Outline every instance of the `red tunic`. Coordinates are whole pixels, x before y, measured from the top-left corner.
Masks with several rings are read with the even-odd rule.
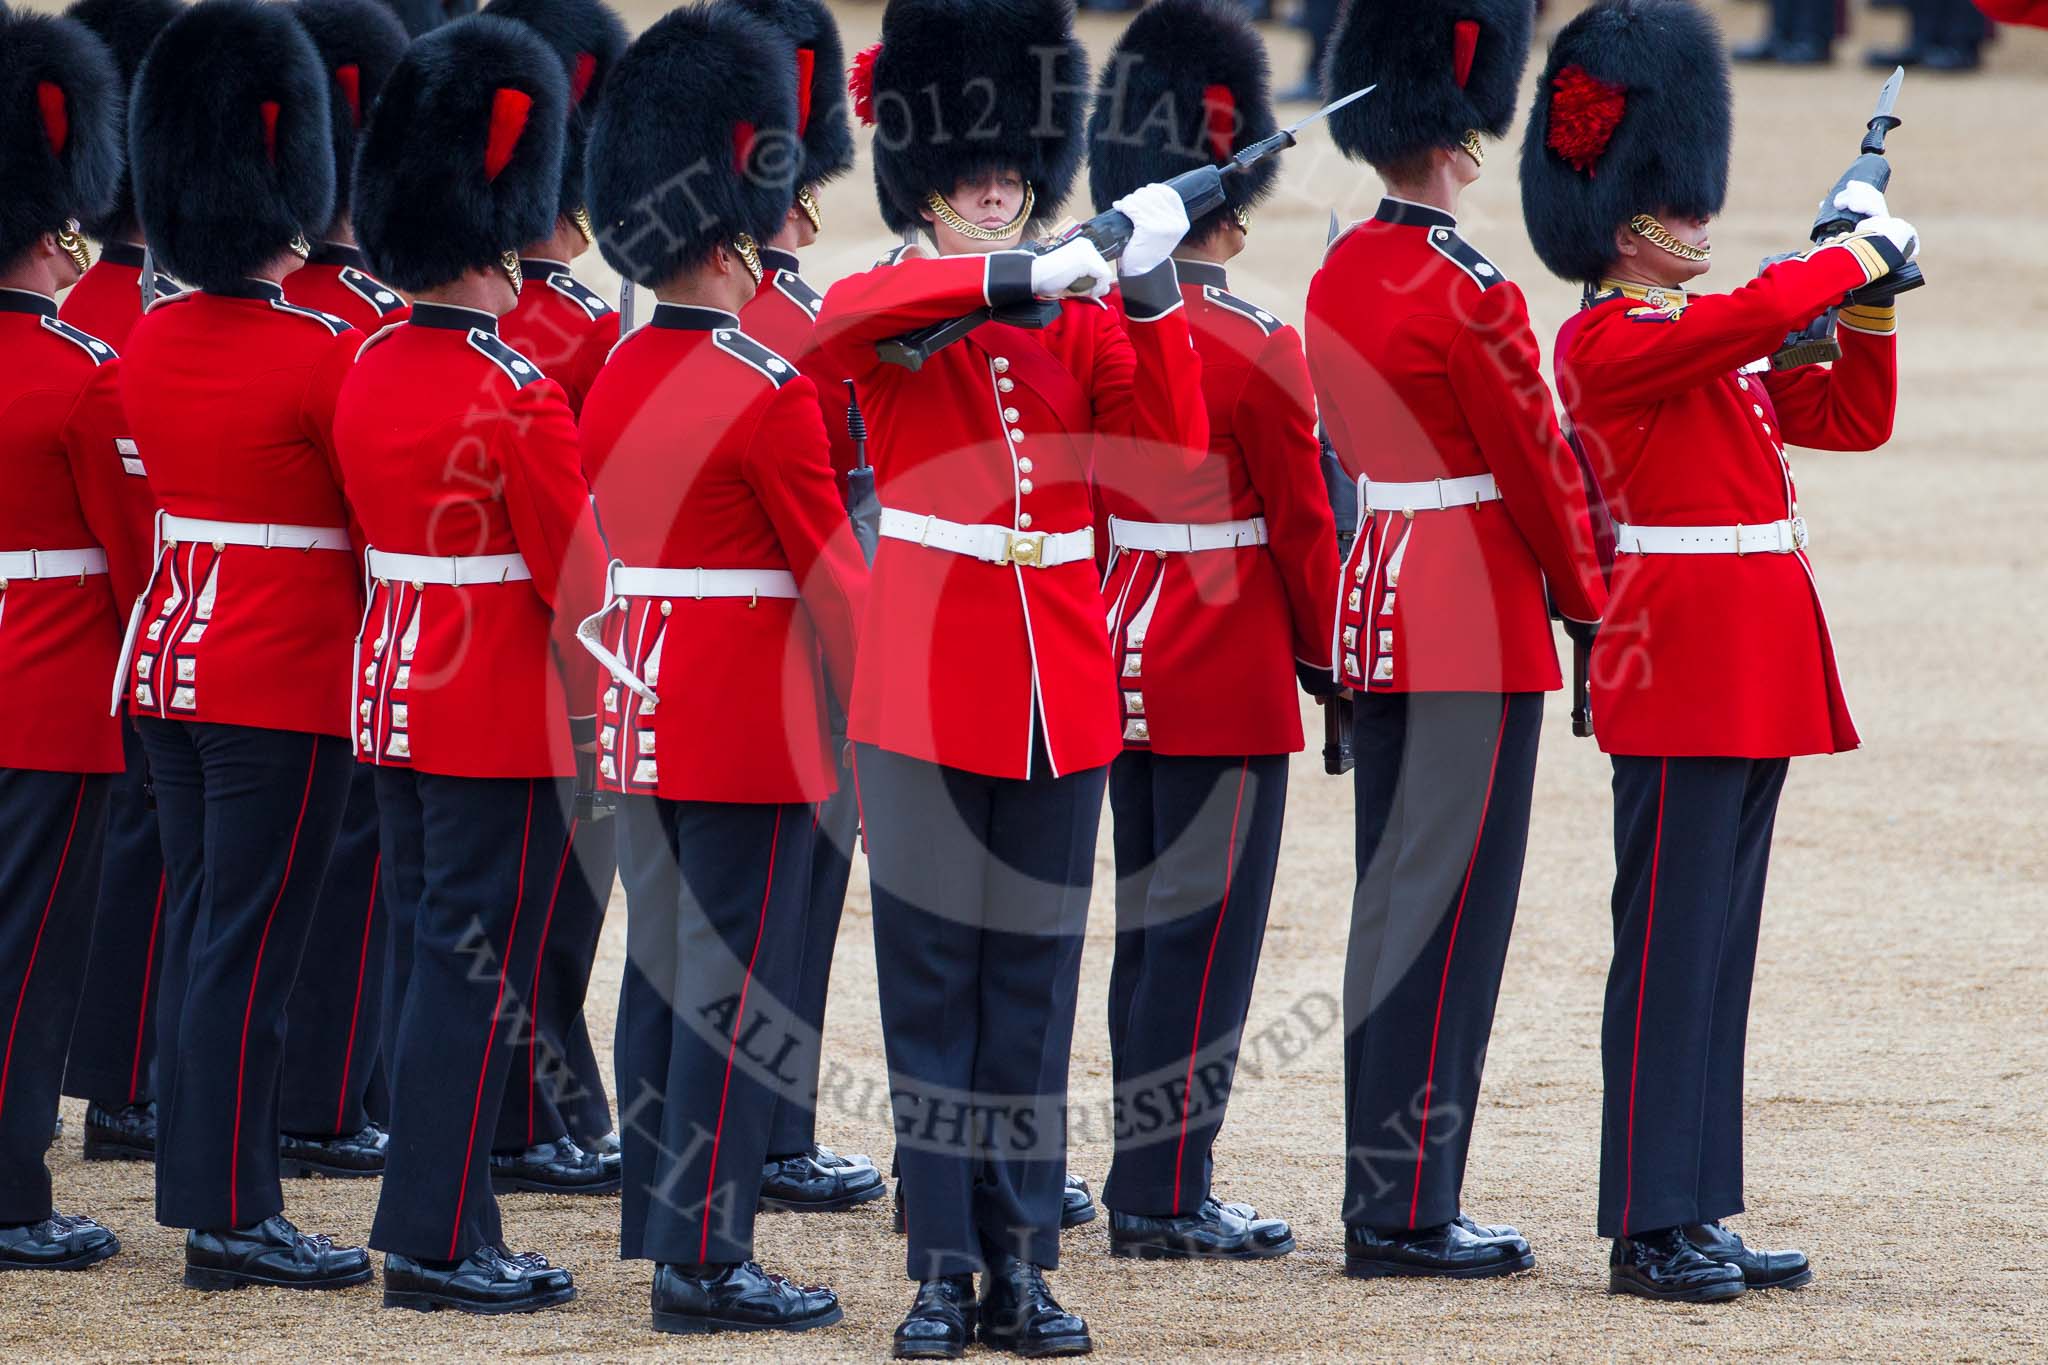
[[[988,324],[935,355],[918,372],[879,361],[877,341],[993,304],[1019,303],[1030,297],[1028,252],[928,258],[907,247],[879,266],[833,285],[820,312],[819,334],[829,361],[856,381],[871,431],[870,452],[884,509],[1038,533],[1076,532],[1092,526],[1092,473],[1099,456],[1187,468],[1208,446],[1207,410],[1197,401],[1202,373],[1178,294],[1165,269],[1140,301],[1135,281],[1125,281],[1127,320],[1103,303],[1070,301],[1043,331]],[[850,736],[912,757],[997,777],[1029,777],[1035,736],[1041,735],[1056,775],[1107,764],[1122,749],[1120,717],[1099,580],[1092,560],[1046,568],[996,564],[884,536],[875,562],[849,724]],[[1135,451],[1114,455],[1104,444],[1136,439]]]
[[[409,305],[398,291],[371,275],[366,261],[357,248],[323,242],[300,268],[287,275],[282,281],[287,301],[341,317],[368,338],[384,327],[405,320]]]
[[[119,364],[112,347],[58,320],[55,300],[40,294],[0,288],[0,350],[9,360],[0,377],[0,500],[0,552],[105,549],[110,572],[29,579],[0,573],[0,678],[4,678],[8,720],[0,729],[0,767],[76,773],[122,770],[121,724],[105,704],[121,641],[117,595],[139,591],[139,565],[127,541],[121,505],[123,475],[116,443],[126,428],[119,400]]]
[[[1776,373],[1737,373],[1867,277],[1866,265],[1846,247],[1829,247],[1778,265],[1733,293],[1646,301],[1618,290],[1602,295],[1561,329],[1555,353],[1559,391],[1617,522],[1645,526],[1759,525],[1794,517],[1798,507],[1783,443],[1835,449],[1871,449],[1889,438],[1895,399],[1895,348],[1890,311],[1845,311],[1840,362]],[[1842,689],[1812,567],[1804,550],[1789,554],[1617,555],[1610,608],[1592,657],[1592,708],[1599,744],[1610,754],[1775,758],[1850,749],[1859,743]]]
[[[1544,589],[1568,617],[1598,620],[1606,603],[1580,468],[1558,428],[1522,292],[1457,234],[1453,217],[1436,209],[1387,198],[1374,215],[1335,241],[1309,289],[1307,353],[1329,438],[1349,474],[1395,484],[1492,475],[1501,497],[1478,505],[1374,514],[1345,567],[1335,620],[1341,682],[1383,692],[1438,691],[1519,692],[1557,690],[1562,682]]]
[[[853,674],[856,622],[864,603],[866,571],[831,476],[815,392],[793,365],[745,335],[731,313],[661,303],[650,322],[621,343],[591,389],[581,419],[585,463],[614,560],[635,568],[780,570],[794,574],[803,597],[635,597],[606,619],[605,640],[661,698],[654,707],[604,673],[599,718],[602,776],[610,789],[677,800],[782,803],[819,801],[835,790],[837,766],[826,722],[819,654],[843,705]]]
[[[123,402],[158,504],[170,515],[233,522],[345,529],[349,521],[330,441],[334,396],[362,337],[338,318],[288,304],[276,284],[251,280],[233,294],[190,291],[153,304],[131,334],[123,370]],[[136,715],[334,735],[347,734],[349,642],[362,603],[360,568],[355,554],[196,541],[162,546],[129,676],[130,706]]]
[[[374,582],[352,666],[344,675],[357,755],[365,761],[463,777],[520,778],[573,775],[570,714],[587,715],[596,684],[595,662],[572,638],[577,623],[601,605],[604,553],[593,522],[574,423],[558,387],[497,337],[487,312],[415,302],[409,320],[364,346],[335,406],[335,447],[367,546],[381,552],[442,558],[520,554],[532,579],[467,584]]]
[[[499,319],[499,335],[507,345],[532,361],[561,388],[573,413],[579,411],[588,388],[619,338],[618,315],[612,306],[575,276],[567,263],[522,257],[523,282],[517,306]]]
[[[109,242],[102,246],[99,258],[67,292],[58,311],[60,319],[118,349],[124,349],[129,332],[142,315],[143,305],[140,290],[140,270],[144,256],[143,248],[127,242]],[[159,272],[154,279],[154,297],[163,298],[179,292],[175,283]]]
[[[1176,264],[1188,321],[1200,359],[1210,434],[1207,454],[1185,473],[1146,458],[1097,467],[1099,509],[1107,516],[1144,522],[1205,524],[1264,517],[1267,545],[1170,554],[1109,548],[1106,524],[1098,551],[1108,559],[1107,583],[1127,745],[1166,754],[1226,755],[1298,752],[1304,745],[1293,659],[1326,671],[1330,666],[1329,610],[1337,575],[1336,540],[1315,429],[1315,401],[1299,335],[1271,313],[1229,293],[1223,266],[1182,260]]]
[[[741,325],[747,335],[793,363],[814,385],[830,448],[830,460],[836,475],[843,479],[856,462],[854,446],[847,429],[848,401],[844,377],[829,364],[815,338],[815,322],[824,298],[801,277],[797,257],[787,252],[765,248],[760,254],[766,277],[752,300],[740,312]]]

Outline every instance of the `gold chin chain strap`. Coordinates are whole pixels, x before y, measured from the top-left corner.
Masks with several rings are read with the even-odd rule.
[[[92,258],[88,244],[81,231],[80,225],[76,219],[67,219],[64,226],[55,233],[58,246],[69,256],[81,275],[91,268]]]
[[[737,233],[731,240],[730,244],[749,271],[756,286],[760,285],[764,277],[764,272],[757,244],[751,236],[745,233]]]
[[[303,260],[310,257],[312,247],[310,242],[302,232],[297,232],[287,245],[287,249]]]
[[[1474,161],[1475,165],[1483,167],[1485,156],[1484,148],[1477,129],[1467,129],[1459,143],[1460,148]]]
[[[595,245],[597,240],[595,230],[587,208],[579,205],[569,215],[588,245]]]
[[[1702,263],[1710,259],[1711,250],[1681,241],[1654,217],[1648,214],[1639,214],[1630,220],[1630,229],[1657,247],[1684,260]]]
[[[926,203],[937,220],[953,231],[971,240],[982,241],[1004,241],[1019,233],[1034,215],[1034,189],[1027,183],[1021,207],[1017,215],[1007,223],[997,228],[985,228],[970,222],[958,214],[939,192],[933,191],[928,194]]]
[[[1248,236],[1250,232],[1250,214],[1248,209],[1243,206],[1235,206],[1232,211],[1235,223],[1241,233]]]
[[[815,231],[822,231],[822,219],[820,207],[811,187],[805,186],[796,190],[795,203],[802,209]]]
[[[517,251],[508,250],[501,253],[499,263],[501,269],[517,294],[523,287],[523,271]]]

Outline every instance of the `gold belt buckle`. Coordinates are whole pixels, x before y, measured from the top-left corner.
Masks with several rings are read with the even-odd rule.
[[[1045,533],[1029,533],[1011,533],[1006,545],[1004,562],[1027,566],[1038,566],[1042,563]]]

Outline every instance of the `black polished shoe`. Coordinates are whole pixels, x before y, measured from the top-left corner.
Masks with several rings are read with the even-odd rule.
[[[489,1315],[537,1311],[571,1301],[576,1295],[573,1278],[567,1269],[552,1266],[544,1256],[530,1252],[508,1255],[486,1244],[458,1263],[423,1261],[395,1253],[385,1254],[383,1306],[428,1311],[450,1308],[469,1313]]]
[[[876,1167],[873,1159],[865,1154],[841,1154],[814,1142],[806,1151],[806,1155],[819,1164],[831,1168],[853,1166]]]
[[[1478,1223],[1462,1210],[1453,1222],[1478,1238],[1490,1240],[1517,1239],[1521,1236],[1517,1227],[1513,1225],[1490,1225]]]
[[[1189,1215],[1153,1216],[1110,1211],[1111,1255],[1151,1260],[1180,1259],[1253,1260],[1282,1256],[1296,1249],[1290,1225],[1279,1219],[1258,1219],[1254,1210],[1249,1217],[1238,1211],[1245,1205],[1223,1205],[1210,1198]]]
[[[893,1357],[900,1359],[960,1359],[974,1339],[977,1307],[972,1274],[959,1275],[921,1281],[912,1306],[894,1332]]]
[[[888,1188],[880,1173],[871,1165],[842,1164],[830,1167],[805,1152],[791,1156],[767,1160],[763,1168],[760,1207],[765,1210],[789,1212],[828,1212],[846,1209],[883,1197]]]
[[[1739,1270],[1748,1289],[1798,1288],[1810,1282],[1814,1273],[1806,1255],[1799,1250],[1760,1251],[1747,1247],[1740,1236],[1728,1230],[1718,1220],[1707,1224],[1689,1226],[1681,1230],[1684,1239],[1707,1258]]]
[[[153,1161],[155,1155],[157,1123],[156,1104],[152,1102],[109,1108],[91,1102],[86,1107],[82,1157],[88,1161],[131,1160],[136,1161]]]
[[[587,1152],[566,1136],[558,1140],[539,1144],[518,1152],[492,1153],[489,1160],[492,1189],[498,1193],[521,1191],[564,1194],[606,1194],[618,1191],[622,1182],[621,1168],[607,1165],[598,1155]]]
[[[1526,1240],[1518,1236],[1496,1237],[1478,1235],[1459,1221],[1431,1227],[1386,1233],[1362,1226],[1347,1226],[1345,1245],[1345,1275],[1358,1279],[1391,1276],[1466,1279],[1504,1275],[1532,1269],[1535,1256]]]
[[[1927,71],[1956,73],[1975,71],[1981,66],[1981,57],[1976,46],[1965,48],[1936,45],[1927,48],[1920,64]]]
[[[49,1217],[30,1224],[0,1227],[0,1270],[79,1270],[114,1256],[122,1248],[114,1233],[89,1218],[54,1212]]]
[[[1063,1190],[1061,1222],[1062,1229],[1068,1229],[1091,1222],[1097,1217],[1096,1205],[1084,1180],[1068,1174]]]
[[[652,1323],[655,1330],[668,1333],[699,1334],[726,1331],[803,1331],[838,1323],[844,1316],[834,1291],[819,1287],[801,1287],[750,1262],[696,1265],[658,1264],[652,1282]]]
[[[1917,67],[1924,61],[1928,50],[1924,44],[1910,43],[1902,48],[1872,50],[1864,55],[1863,64],[1871,69],[1890,70],[1897,67]]]
[[[1799,66],[1828,65],[1832,60],[1832,54],[1828,46],[1808,40],[1767,38],[1731,49],[1730,55],[1733,61],[1749,64],[1773,64]]]
[[[1006,1255],[991,1258],[983,1275],[983,1288],[977,1311],[980,1336],[986,1346],[1031,1358],[1088,1354],[1093,1344],[1084,1320],[1064,1310],[1053,1297],[1037,1265]]]
[[[1655,1300],[1700,1303],[1723,1301],[1737,1297],[1745,1291],[1744,1275],[1738,1267],[1708,1258],[1673,1227],[1616,1239],[1610,1256],[1610,1294],[1630,1294]]]
[[[340,1178],[362,1178],[380,1176],[384,1171],[389,1140],[387,1131],[373,1121],[354,1133],[335,1136],[312,1136],[280,1134],[280,1174],[287,1178],[321,1176]]]
[[[305,1235],[280,1213],[250,1227],[228,1230],[190,1230],[186,1239],[185,1287],[204,1290],[223,1290],[254,1286],[306,1289],[334,1289],[362,1283],[372,1278],[368,1253],[361,1248],[336,1246],[327,1235]]]

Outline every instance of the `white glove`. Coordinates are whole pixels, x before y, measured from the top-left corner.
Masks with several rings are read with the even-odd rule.
[[[1116,201],[1112,207],[1130,218],[1133,228],[1131,237],[1118,261],[1119,272],[1124,275],[1140,275],[1150,272],[1167,259],[1189,229],[1190,223],[1185,204],[1177,193],[1163,184],[1154,183],[1143,187]]]
[[[1034,294],[1043,297],[1058,297],[1070,294],[1098,299],[1106,295],[1114,282],[1115,271],[1091,241],[1081,237],[1075,237],[1034,259],[1031,268],[1031,285]]]
[[[1915,258],[1919,249],[1919,241],[1916,230],[1905,220],[1887,215],[1870,217],[1858,224],[1856,231],[1857,235],[1876,236],[1885,238],[1909,261]]]
[[[1874,186],[1862,181],[1853,181],[1835,195],[1831,203],[1822,205],[1823,213],[1831,209],[1844,211],[1860,220],[1890,216],[1885,194]]]

